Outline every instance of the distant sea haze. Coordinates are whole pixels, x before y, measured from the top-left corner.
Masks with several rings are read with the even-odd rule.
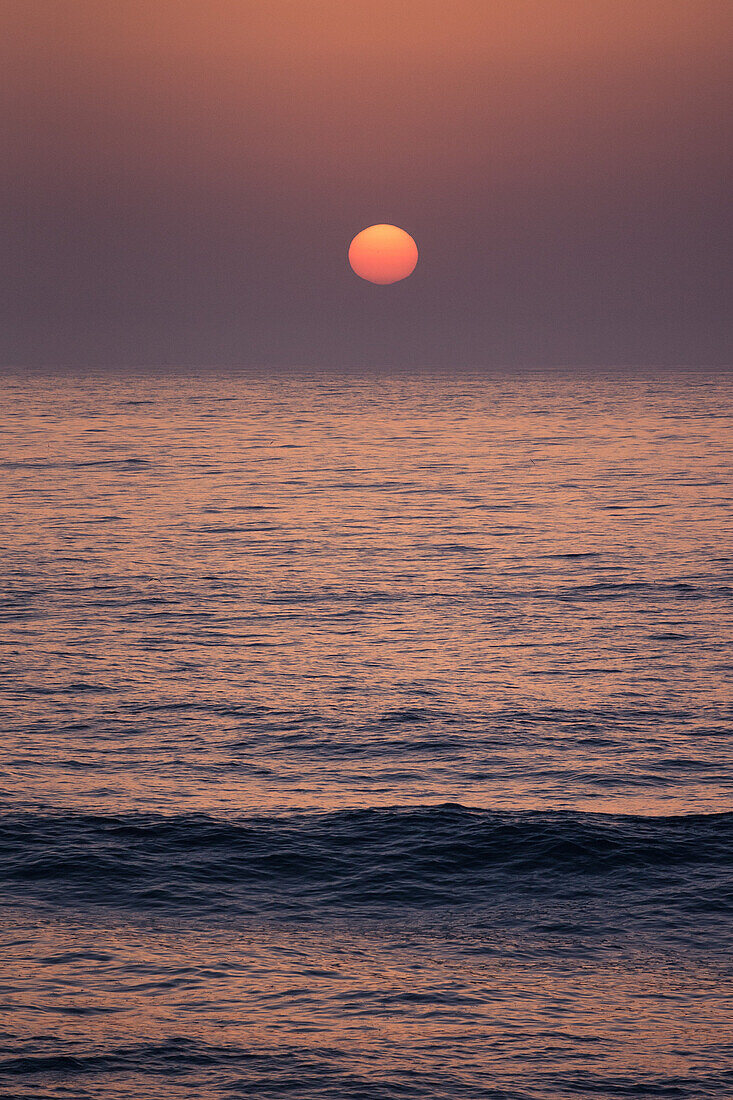
[[[557,1100],[568,1097],[721,1097],[733,1094],[733,714],[731,700],[733,409],[730,375],[609,371],[568,373],[296,374],[7,374],[0,397],[3,554],[0,645],[3,738],[0,1094],[30,1100],[169,1100],[296,1097],[311,1100]]]

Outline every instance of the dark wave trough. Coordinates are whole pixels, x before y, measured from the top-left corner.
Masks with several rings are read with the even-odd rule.
[[[722,916],[733,911],[733,813],[666,818],[629,817],[572,813],[501,813],[447,805],[405,810],[361,811],[228,821],[204,816],[8,814],[0,822],[0,873],[6,889],[71,903],[163,908],[254,911],[301,910],[312,914],[344,909],[380,914],[394,909],[454,905],[490,905],[513,894],[560,900],[576,896],[605,898],[610,906],[615,892],[636,888],[641,904],[667,890],[673,909]]]

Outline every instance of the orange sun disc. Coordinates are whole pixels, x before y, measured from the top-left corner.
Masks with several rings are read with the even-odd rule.
[[[366,228],[354,237],[349,248],[348,257],[351,267],[358,276],[373,283],[385,285],[404,279],[412,273],[418,261],[418,251],[414,239],[403,230],[393,225],[385,224],[377,224]]]

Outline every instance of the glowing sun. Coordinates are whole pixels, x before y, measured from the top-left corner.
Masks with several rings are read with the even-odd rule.
[[[393,225],[385,224],[377,224],[366,228],[354,237],[349,248],[348,257],[351,267],[358,276],[371,282],[384,285],[393,283],[408,277],[413,271],[418,261],[418,251],[414,239],[403,230]]]

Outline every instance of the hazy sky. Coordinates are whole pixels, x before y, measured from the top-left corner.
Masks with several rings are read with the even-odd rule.
[[[0,10],[2,319],[0,365],[359,365],[728,364],[731,359],[731,256],[730,222],[732,0],[112,0],[3,0]],[[412,278],[387,288],[361,282],[347,268],[346,251],[355,232],[380,221],[396,222],[416,238],[421,259]]]

